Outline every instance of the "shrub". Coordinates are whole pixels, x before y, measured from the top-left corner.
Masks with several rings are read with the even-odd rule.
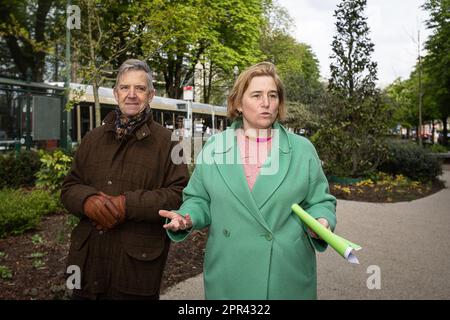
[[[0,278],[3,279],[11,279],[13,274],[12,273],[11,269],[6,266],[2,265],[0,265]]]
[[[43,151],[39,151],[40,159],[42,164],[40,170],[36,174],[37,179],[36,184],[37,187],[42,187],[47,188],[52,191],[56,190],[60,188],[65,177],[68,173],[70,169],[73,158],[67,155],[61,150],[56,150],[51,153],[47,153]]]
[[[446,147],[442,145],[438,144],[434,144],[430,147],[430,151],[433,153],[447,153],[448,151]]]
[[[34,186],[36,178],[35,177],[35,173],[40,169],[41,165],[38,153],[33,151],[23,151],[18,154],[13,152],[0,155],[0,189],[5,188],[9,188],[30,187]]]
[[[419,180],[423,182],[435,180],[442,172],[441,163],[434,157],[428,154],[426,150],[417,145],[410,143],[391,141],[388,145],[388,158],[379,166],[379,170],[394,175],[401,174],[413,180]]]
[[[40,216],[50,213],[58,211],[60,207],[58,195],[44,190],[35,190],[28,192],[26,192],[19,190],[4,189],[0,191],[0,238],[10,235],[14,235],[21,234],[27,230],[35,228],[40,221]]]

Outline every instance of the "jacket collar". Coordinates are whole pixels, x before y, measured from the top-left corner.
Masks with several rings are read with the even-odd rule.
[[[233,147],[237,140],[230,138],[235,135],[235,130],[243,127],[243,123],[242,119],[236,119],[225,132],[225,138],[223,142],[216,145],[215,150],[214,148],[215,153],[225,153],[230,151]],[[286,129],[276,121],[271,128],[275,129],[273,134],[278,135],[278,142],[279,140],[278,147],[281,153],[289,153],[291,150],[291,145]]]
[[[152,117],[152,113],[151,110],[148,118],[146,122],[140,126],[133,132],[137,139],[137,140],[141,140],[151,135],[151,132],[150,127],[153,120]],[[114,111],[110,111],[107,115],[102,122],[102,124],[105,128],[105,131],[109,132],[113,132],[115,135],[115,127],[116,115]]]
[[[287,132],[279,123],[275,122],[273,128],[275,129],[274,134],[278,135],[274,140],[276,145],[272,144],[272,148],[278,147],[279,152],[272,152],[261,169],[252,191],[250,191],[246,180],[243,166],[240,162],[240,154],[235,133],[235,130],[242,127],[242,121],[236,121],[221,135],[216,136],[213,152],[212,152],[214,161],[222,178],[227,186],[234,195],[248,210],[253,216],[265,229],[271,230],[260,211],[263,206],[275,192],[286,177],[291,161],[291,145]]]

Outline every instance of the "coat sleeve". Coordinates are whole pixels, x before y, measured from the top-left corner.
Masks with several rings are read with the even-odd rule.
[[[83,208],[84,201],[91,195],[97,194],[98,190],[91,186],[85,184],[84,179],[84,175],[80,165],[78,164],[83,163],[83,157],[88,153],[88,146],[89,132],[83,139],[79,146],[74,158],[70,172],[63,181],[61,192],[61,201],[65,208],[72,214],[80,218],[84,215]]]
[[[183,191],[183,203],[179,210],[174,210],[184,216],[188,213],[191,217],[193,226],[190,230],[174,232],[170,231],[167,232],[170,239],[175,242],[179,242],[185,240],[190,233],[194,230],[199,230],[209,226],[211,222],[210,203],[210,197],[204,183],[205,169],[206,164],[200,164],[199,160],[203,153],[201,152],[197,160],[197,164],[192,176],[187,187]]]
[[[311,145],[313,155],[310,160],[309,169],[309,187],[307,196],[301,205],[310,215],[316,219],[320,218],[324,218],[328,221],[332,232],[335,228],[336,224],[336,198],[329,193],[329,187],[328,182],[322,168],[320,160],[314,147]],[[320,252],[324,251],[327,247],[327,243],[322,240],[312,238],[307,234],[316,250]]]
[[[172,161],[171,156],[172,150],[179,144],[172,142],[171,147],[167,151],[164,158],[164,164],[163,168],[164,180],[162,188],[152,190],[142,189],[132,191],[128,191],[124,193],[126,197],[127,219],[132,220],[137,222],[142,221],[153,223],[163,222],[163,218],[160,217],[158,213],[160,209],[169,210],[173,210],[180,207],[183,189],[187,184],[189,180],[189,175],[186,163],[176,164]]]

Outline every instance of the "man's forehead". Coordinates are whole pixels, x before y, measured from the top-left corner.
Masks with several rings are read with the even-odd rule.
[[[120,85],[127,84],[140,84],[147,85],[148,79],[145,71],[141,70],[130,70],[125,72],[121,75],[119,79],[119,83]]]

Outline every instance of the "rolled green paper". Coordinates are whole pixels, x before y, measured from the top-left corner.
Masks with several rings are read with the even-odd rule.
[[[323,240],[327,243],[337,252],[349,262],[359,264],[359,261],[353,253],[354,250],[359,250],[362,248],[360,246],[345,239],[335,234],[325,227],[314,218],[305,211],[297,204],[293,204],[291,208],[294,212],[301,220],[304,223],[313,231]]]

